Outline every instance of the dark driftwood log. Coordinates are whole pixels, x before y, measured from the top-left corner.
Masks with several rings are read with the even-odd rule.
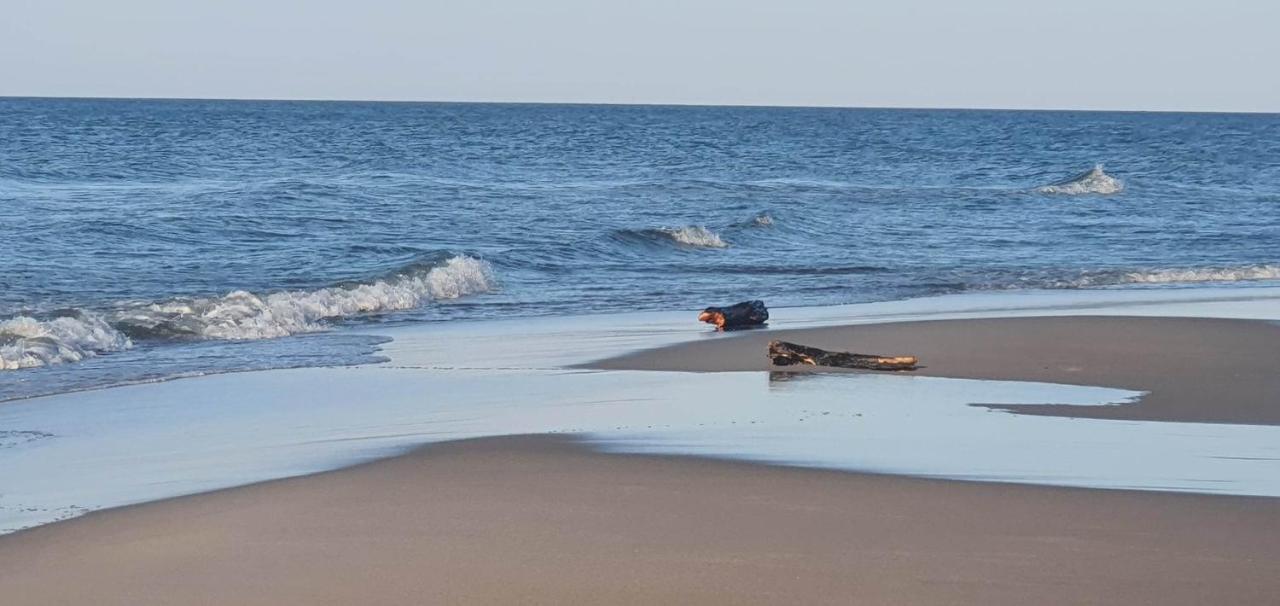
[[[803,364],[821,366],[859,369],[895,371],[900,370],[913,370],[917,368],[918,360],[915,356],[886,356],[829,351],[782,341],[771,341],[768,347],[768,354],[775,366],[787,366]]]
[[[699,321],[715,324],[720,330],[762,326],[769,318],[768,310],[763,302],[759,300],[753,300],[725,307],[708,307],[699,314]]]

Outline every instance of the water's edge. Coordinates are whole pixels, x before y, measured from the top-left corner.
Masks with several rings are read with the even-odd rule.
[[[699,338],[714,338],[682,313],[640,313],[559,318],[456,322],[394,328],[381,332],[383,363],[351,367],[276,370],[208,376],[0,403],[0,461],[8,477],[0,502],[0,527],[11,531],[105,508],[345,467],[439,441],[531,433],[571,434],[602,451],[705,456],[848,471],[1085,487],[1280,496],[1278,452],[1280,428],[1238,425],[1135,423],[1061,419],[988,412],[969,403],[1121,405],[1141,394],[1108,388],[880,375],[824,376],[805,381],[771,382],[767,373],[696,374],[637,371],[582,371],[567,366],[612,354]],[[1280,288],[1186,292],[1034,293],[947,297],[833,308],[776,309],[777,328],[920,319],[1041,315],[1186,315],[1280,319]],[[1086,434],[1091,447],[1087,455],[1073,446]],[[1136,443],[1146,450],[1143,458],[1131,456]],[[1241,465],[1242,459],[1272,463]]]

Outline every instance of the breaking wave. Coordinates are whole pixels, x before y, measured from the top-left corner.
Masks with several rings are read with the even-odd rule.
[[[1102,164],[1097,164],[1090,170],[1068,179],[1037,188],[1036,191],[1047,194],[1068,195],[1085,195],[1089,194],[1106,195],[1118,193],[1125,189],[1122,181],[1105,173]]]
[[[494,284],[493,270],[486,261],[458,255],[435,267],[412,267],[394,276],[370,282],[311,290],[286,291],[262,295],[237,290],[221,297],[177,299],[130,309],[120,313],[114,323],[130,334],[149,337],[186,337],[239,340],[272,338],[325,329],[332,320],[359,315],[413,309],[433,300],[451,299],[490,291]]]
[[[1198,268],[1188,269],[1162,269],[1146,271],[1112,271],[1089,273],[1061,285],[1070,288],[1084,288],[1102,286],[1145,284],[1162,284],[1280,280],[1280,265],[1263,264],[1237,267]]]
[[[695,247],[706,248],[723,248],[729,246],[719,234],[703,226],[687,226],[676,228],[663,228],[656,230],[678,244]]]
[[[452,299],[492,291],[496,283],[492,267],[487,261],[467,256],[454,256],[437,265],[413,265],[383,279],[310,290],[297,290],[260,294],[237,290],[221,297],[183,298],[137,305],[129,305],[104,313],[80,311],[48,319],[21,316],[0,322],[0,369],[9,370],[78,361],[86,357],[131,348],[134,339],[184,339],[257,340],[325,330],[336,320],[355,316],[413,309],[432,301]]]
[[[75,312],[64,316],[42,320],[27,316],[19,316],[0,322],[0,370],[12,370],[36,367],[66,362],[74,362],[101,353],[124,350],[133,346],[130,338],[114,328],[101,316],[85,312]]]
[[[726,248],[730,245],[717,233],[706,227],[696,226],[670,227],[636,230],[621,230],[615,234],[624,239],[639,240],[644,242],[673,244],[677,246],[689,248]]]

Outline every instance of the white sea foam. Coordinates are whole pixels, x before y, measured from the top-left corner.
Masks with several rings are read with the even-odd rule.
[[[1235,267],[1200,268],[1186,269],[1173,268],[1136,272],[1109,272],[1093,273],[1068,282],[1064,286],[1073,287],[1083,287],[1134,284],[1162,284],[1280,280],[1280,265],[1263,264]]]
[[[495,284],[494,272],[488,262],[468,256],[457,256],[449,259],[442,265],[425,270],[413,271],[368,283],[311,290],[296,290],[260,295],[245,291],[235,291],[221,297],[181,299],[148,305],[121,313],[119,321],[133,328],[164,334],[212,339],[245,340],[272,338],[327,329],[327,321],[353,316],[413,309],[431,301],[451,299],[492,290]]]
[[[1068,179],[1044,186],[1036,189],[1040,193],[1064,195],[1079,195],[1096,194],[1105,195],[1119,193],[1125,188],[1122,181],[1105,173],[1102,165],[1098,164],[1088,171]]]
[[[77,361],[96,354],[127,349],[133,344],[127,334],[149,337],[242,340],[264,339],[325,330],[331,321],[352,316],[413,309],[432,301],[452,299],[491,291],[497,282],[489,262],[468,256],[454,256],[438,266],[407,271],[388,278],[353,285],[260,294],[237,290],[221,297],[176,299],[164,302],[127,306],[103,316],[82,312],[75,316],[43,320],[22,316],[0,322],[0,369],[8,370]]]
[[[82,312],[75,315],[43,320],[27,316],[19,316],[0,322],[0,370],[11,370],[78,361],[100,353],[124,350],[132,346],[131,339],[111,326],[105,319],[97,315]]]
[[[752,225],[760,227],[766,227],[774,225],[774,219],[768,214],[761,214],[756,216],[753,220]]]
[[[715,232],[703,226],[687,226],[676,228],[663,228],[658,230],[676,243],[692,247],[707,248],[724,248],[729,245]]]

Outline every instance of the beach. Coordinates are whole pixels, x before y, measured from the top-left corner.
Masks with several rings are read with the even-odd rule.
[[[511,437],[438,445],[412,454],[345,470],[98,513],[0,539],[0,589],[9,604],[350,604],[457,603],[956,604],[1271,604],[1280,580],[1280,506],[1276,500],[983,484],[789,469],[700,459],[595,454],[561,438]]]
[[[999,407],[1020,413],[1111,419],[1280,425],[1280,373],[1275,372],[1275,362],[1280,359],[1280,324],[1236,319],[1112,317],[1049,317],[946,320],[787,330],[747,331],[727,339],[707,340],[642,351],[590,363],[591,368],[691,371],[841,372],[837,369],[800,366],[774,368],[765,353],[769,340],[787,340],[832,350],[920,357],[922,367],[913,373],[927,376],[1108,386],[1150,392],[1132,405],[1105,407],[1092,406],[1008,405]]]
[[[1280,203],[1280,121],[1268,114],[583,104],[0,97],[0,242],[13,243],[0,254],[0,604],[590,603],[1271,604],[1280,592]],[[766,348],[773,339],[841,351],[920,358],[910,373],[770,366]],[[699,313],[741,303],[769,319],[765,328],[717,333]],[[376,47],[352,47],[351,60],[384,57]]]
[[[1134,604],[1272,604],[1280,585],[1280,499],[1263,497],[1056,487],[810,469],[709,458],[612,452],[600,434],[491,437],[431,444],[405,454],[338,470],[112,509],[0,537],[0,593],[8,604],[93,603],[593,603]],[[1275,426],[1277,382],[1269,368],[1280,348],[1280,328],[1270,322],[1231,319],[1104,316],[960,319],[751,331],[660,346],[592,362],[592,376],[623,378],[641,368],[658,377],[724,371],[729,379],[767,372],[764,344],[774,338],[838,349],[921,356],[924,375],[1106,386],[1146,392],[1137,402],[1112,406],[1001,406],[989,415],[1031,419],[1024,412],[1061,418],[1064,424],[1109,423],[1140,427]],[[1095,447],[1087,435],[1072,434],[1080,454]]]

